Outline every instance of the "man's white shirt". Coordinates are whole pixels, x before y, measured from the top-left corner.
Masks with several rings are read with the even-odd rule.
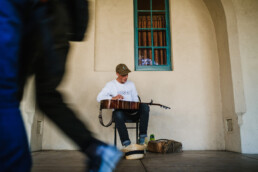
[[[128,80],[124,83],[122,84],[117,81],[117,80],[113,80],[109,82],[108,82],[98,95],[97,97],[97,101],[100,102],[101,100],[110,99],[111,99],[119,94],[123,96],[125,98],[122,100],[127,101],[131,101],[138,102],[138,94],[135,86],[134,83]]]

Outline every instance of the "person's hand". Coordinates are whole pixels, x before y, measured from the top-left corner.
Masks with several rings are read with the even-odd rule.
[[[112,96],[112,100],[122,100],[124,97],[122,95],[118,94],[117,96],[113,97]]]

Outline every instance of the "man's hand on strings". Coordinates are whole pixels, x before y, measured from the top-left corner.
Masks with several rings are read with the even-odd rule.
[[[118,94],[117,96],[113,97],[112,96],[112,100],[122,100],[124,97],[122,95]]]

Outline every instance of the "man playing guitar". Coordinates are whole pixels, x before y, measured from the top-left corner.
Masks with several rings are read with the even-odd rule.
[[[102,100],[121,100],[126,101],[139,102],[138,95],[134,83],[128,80],[128,73],[130,73],[131,72],[125,64],[118,64],[116,67],[116,72],[117,78],[107,83],[105,86],[98,95],[97,98],[98,103]],[[149,112],[150,110],[148,105],[146,104],[140,104],[138,110],[119,109],[115,109],[113,112],[113,117],[117,126],[121,142],[124,147],[124,149],[130,149],[131,143],[125,123],[126,119],[137,120],[135,119],[140,119],[140,123],[139,144],[140,144],[144,145],[145,137],[147,137],[147,132],[149,117]]]

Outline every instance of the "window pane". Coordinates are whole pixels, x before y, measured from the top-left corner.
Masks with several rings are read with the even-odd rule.
[[[163,13],[153,13],[152,19],[153,23],[153,28],[166,28],[165,13],[161,12]]]
[[[164,30],[153,30],[153,45],[156,46],[165,46],[167,45],[166,40],[166,31]]]
[[[169,12],[166,6],[169,2],[169,0],[134,0],[135,4],[134,5],[138,7],[134,12],[135,16],[135,20],[137,20],[137,24],[135,26],[135,44],[136,52],[135,50],[136,59],[135,63],[136,67],[136,70],[171,70],[170,62],[170,40],[169,29],[170,31],[169,24],[169,16],[167,15]]]
[[[152,65],[152,49],[150,48],[140,48],[138,52],[139,54],[138,61],[138,65],[141,66],[148,66]]]
[[[165,0],[152,0],[152,10],[165,10]]]
[[[138,15],[138,28],[151,28],[151,22],[150,13],[148,12],[139,12]]]
[[[152,45],[151,36],[151,31],[149,30],[147,31],[139,31],[138,34],[138,41],[139,39],[138,43],[138,46],[150,46]]]
[[[150,0],[138,0],[137,6],[138,4],[138,10],[150,10]]]
[[[154,49],[154,65],[166,65],[167,63],[166,49]]]

